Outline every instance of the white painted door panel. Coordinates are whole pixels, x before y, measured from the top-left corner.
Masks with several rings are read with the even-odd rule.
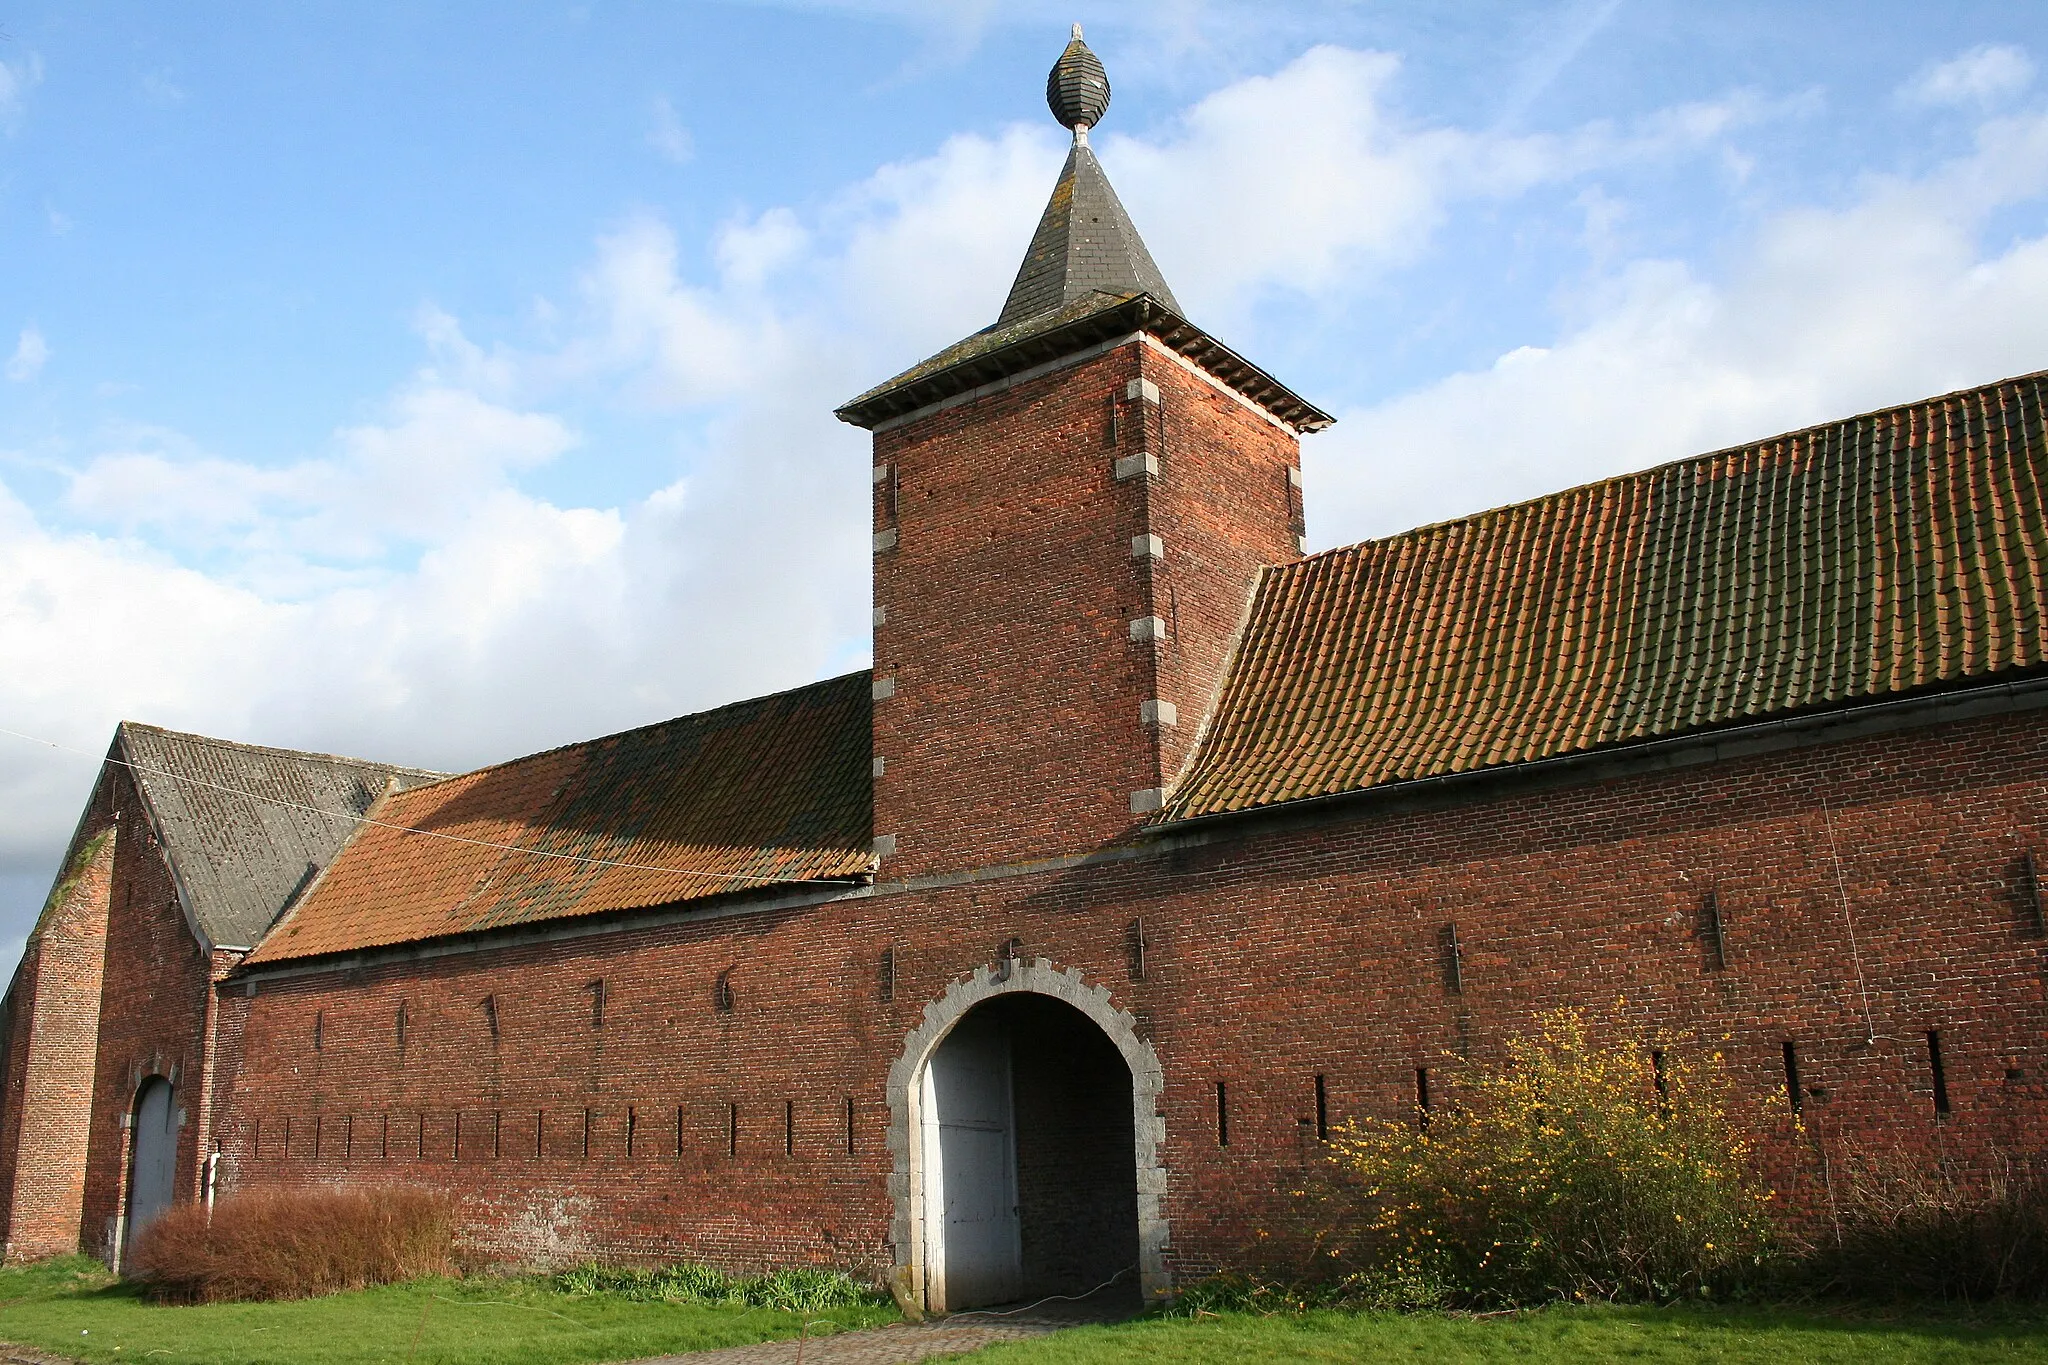
[[[943,1042],[928,1065],[924,1090],[926,1142],[926,1205],[928,1260],[934,1284],[934,1307],[949,1311],[1014,1300],[1021,1292],[1021,1261],[1016,1186],[1009,1038],[1000,1025],[968,1019]]]

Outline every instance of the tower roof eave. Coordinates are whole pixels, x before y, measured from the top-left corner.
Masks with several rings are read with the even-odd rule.
[[[1247,398],[1299,433],[1322,430],[1335,420],[1148,293],[1111,294],[1095,292],[1034,316],[974,334],[843,405],[835,413],[841,420],[870,431],[889,421],[1109,340],[1144,332]]]

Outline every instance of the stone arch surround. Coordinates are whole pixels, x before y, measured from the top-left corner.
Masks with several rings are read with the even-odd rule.
[[[1139,1278],[1146,1302],[1167,1298],[1173,1292],[1165,1259],[1170,1230],[1164,1211],[1166,1172],[1160,1161],[1166,1130],[1158,1106],[1163,1092],[1163,1071],[1154,1048],[1139,1037],[1134,1016],[1114,1006],[1108,989],[1089,984],[1077,969],[1057,969],[1049,958],[978,967],[969,978],[955,981],[940,999],[925,1006],[922,1022],[907,1033],[904,1048],[888,1074],[888,1098],[891,1116],[888,1139],[894,1165],[889,1184],[893,1208],[892,1231],[898,1284],[916,1304],[924,1303],[923,1182],[919,1078],[925,1063],[958,1021],[979,1005],[1009,994],[1033,993],[1058,999],[1089,1017],[1115,1045],[1131,1072],[1139,1236]]]

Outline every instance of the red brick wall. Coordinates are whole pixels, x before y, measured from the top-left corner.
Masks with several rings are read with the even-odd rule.
[[[1287,470],[1299,462],[1294,439],[1146,343],[1137,342],[876,435],[875,531],[897,539],[875,555],[875,674],[896,690],[875,703],[875,752],[887,766],[876,782],[876,833],[898,841],[884,868],[892,877],[1069,854],[1126,837],[1134,825],[1129,798],[1174,774],[1218,680],[1259,566],[1294,555]],[[1176,704],[1182,723],[1162,733],[1140,722],[1141,703],[1156,697]],[[1152,455],[1158,475],[1117,479],[1115,460]],[[1150,532],[1164,540],[1163,560],[1134,559],[1131,538]],[[1164,640],[1133,642],[1129,624],[1149,616],[1167,623]],[[1157,401],[1128,398],[1128,384],[1141,378],[1157,387]]]
[[[2039,1151],[2044,1134],[2043,943],[2017,877],[2022,852],[2042,846],[2048,718],[2037,711],[1549,790],[1493,791],[1433,810],[1362,806],[1341,824],[1216,841],[1158,857],[722,919],[265,983],[248,1009],[241,1077],[221,1109],[235,1184],[409,1180],[462,1190],[484,1242],[508,1258],[691,1256],[737,1267],[806,1259],[870,1264],[888,1254],[887,1072],[924,1007],[1011,939],[1111,990],[1161,1058],[1173,1263],[1184,1276],[1230,1262],[1283,1212],[1312,1135],[1314,1076],[1326,1076],[1332,1118],[1407,1112],[1417,1067],[1432,1068],[1441,1098],[1460,1053],[1484,1059],[1542,1008],[1583,1005],[1614,1035],[1726,1055],[1741,1092],[1758,1103],[1771,1173],[1794,1206],[1816,1206],[1821,1153],[1855,1140],[1982,1163],[1994,1149]],[[1782,1094],[1781,1043],[1799,1044],[1809,1095],[1805,1132],[1794,1132]],[[1707,888],[1718,890],[1728,965],[1713,969],[1697,934]],[[1924,1034],[1941,1030],[1953,1112],[1934,1115]],[[1446,993],[1437,935],[1454,921],[1464,948],[1463,994]],[[1215,1082],[1229,1084],[1232,1142],[1216,1145]],[[894,1001],[881,1000],[876,965],[885,945],[897,950]],[[1133,980],[1128,927],[1140,918],[1148,941],[1144,979]],[[592,1027],[588,981],[607,981],[604,1027]],[[718,1012],[712,985],[731,966],[737,1005]],[[534,1113],[548,1113],[546,1150],[533,1156]],[[855,1151],[846,1152],[844,1097],[855,1099]],[[741,1113],[737,1156],[726,1145],[730,1104]],[[785,1154],[783,1114],[795,1103],[795,1153]]]
[[[125,1198],[128,1137],[126,1123],[138,1087],[151,1075],[164,1075],[174,1086],[173,1107],[186,1116],[179,1138],[179,1201],[197,1195],[201,1149],[197,1138],[210,965],[179,904],[168,865],[133,784],[124,777],[110,779],[124,836],[115,852],[108,919],[106,959],[80,1237],[84,1248],[111,1257],[115,1229]]]
[[[0,1240],[6,1259],[28,1259],[77,1251],[86,1155],[85,1136],[90,1115],[110,877],[117,841],[104,803],[95,796],[52,899],[30,939],[9,995],[0,1104]]]

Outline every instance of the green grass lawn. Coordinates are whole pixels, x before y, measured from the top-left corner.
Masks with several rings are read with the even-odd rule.
[[[1434,1365],[1513,1361],[1526,1365],[1596,1365],[1600,1362],[1732,1362],[1870,1365],[1912,1362],[2048,1361],[2048,1313],[2011,1311],[1976,1313],[1689,1308],[1556,1308],[1515,1315],[1478,1318],[1437,1315],[1360,1315],[1320,1312],[1294,1317],[1151,1318],[1111,1327],[1080,1328],[1035,1341],[995,1347],[974,1358],[975,1365],[1136,1365],[1140,1362],[1175,1362],[1179,1365],[1260,1365],[1264,1362],[1419,1361]]]
[[[0,1271],[0,1340],[92,1361],[212,1362],[216,1365],[413,1361],[423,1365],[498,1365],[617,1361],[795,1336],[800,1317],[770,1310],[639,1301],[612,1294],[567,1295],[542,1279],[434,1280],[296,1302],[196,1307],[157,1307],[111,1281],[95,1261],[72,1259]],[[1129,1365],[1157,1361],[1203,1365],[1411,1360],[1437,1365],[1499,1361],[1535,1365],[1594,1365],[1598,1362],[1840,1362],[1844,1365],[2048,1361],[2048,1310],[2028,1309],[1976,1311],[1687,1307],[1683,1308],[1563,1308],[1486,1318],[1315,1313],[1294,1317],[1151,1318],[1112,1327],[1079,1328],[1040,1340],[997,1347],[975,1357],[976,1365]],[[892,1309],[862,1306],[807,1315],[815,1333],[894,1321]]]
[[[217,1365],[266,1365],[271,1361],[323,1365],[410,1361],[420,1365],[547,1365],[624,1360],[796,1336],[806,1318],[814,1333],[897,1320],[893,1307],[838,1308],[803,1316],[763,1309],[637,1301],[610,1294],[569,1295],[538,1279],[431,1280],[292,1302],[175,1307],[150,1304],[129,1288],[115,1284],[96,1261],[72,1258],[0,1271],[0,1340],[92,1361],[208,1362]]]

